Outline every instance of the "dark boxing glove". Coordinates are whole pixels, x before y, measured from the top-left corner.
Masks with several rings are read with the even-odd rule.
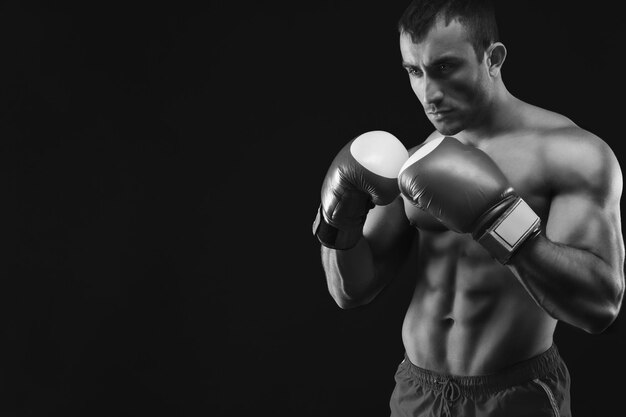
[[[518,248],[529,238],[540,232],[540,219],[523,199],[517,195],[500,169],[490,157],[478,148],[465,145],[452,137],[444,137],[423,144],[408,160],[401,169],[398,180],[400,190],[405,198],[418,207],[428,212],[449,228],[460,233],[470,233],[475,240],[488,250],[491,255],[502,264],[506,264]]]
[[[331,163],[321,187],[321,203],[312,230],[322,245],[335,249],[349,249],[356,245],[363,232],[363,227],[368,211],[375,205],[387,205],[399,196],[397,174],[408,157],[407,151],[402,143],[392,134],[382,131],[370,131],[357,137],[344,146]]]

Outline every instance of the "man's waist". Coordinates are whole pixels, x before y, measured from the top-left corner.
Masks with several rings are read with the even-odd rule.
[[[525,383],[544,376],[554,371],[563,361],[555,344],[540,354],[515,363],[496,372],[483,375],[458,375],[430,370],[413,364],[406,353],[403,363],[412,377],[421,384],[436,389],[452,382],[466,395],[497,392],[507,388]]]

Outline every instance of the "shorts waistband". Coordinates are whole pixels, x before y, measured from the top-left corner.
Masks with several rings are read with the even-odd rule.
[[[553,344],[548,350],[536,356],[520,362],[497,373],[478,376],[460,376],[440,373],[421,368],[412,364],[405,352],[405,359],[410,375],[421,384],[436,390],[445,388],[452,384],[465,396],[470,396],[474,394],[488,394],[497,392],[510,387],[522,384],[550,373],[563,362],[556,346]]]

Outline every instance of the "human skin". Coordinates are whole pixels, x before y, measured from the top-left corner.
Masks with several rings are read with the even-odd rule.
[[[440,19],[423,40],[415,44],[407,34],[400,34],[400,50],[411,86],[435,130],[425,142],[446,135],[452,135],[462,142],[481,149],[498,165],[516,191],[541,218],[543,231],[539,236],[523,245],[506,266],[499,264],[469,235],[449,231],[440,222],[400,197],[387,206],[376,206],[369,212],[360,242],[353,249],[340,251],[322,247],[322,261],[331,295],[343,309],[364,305],[374,299],[408,261],[414,257],[415,289],[402,326],[402,337],[408,357],[416,365],[436,371],[458,375],[480,375],[492,373],[541,353],[551,347],[558,320],[593,333],[601,332],[615,319],[621,306],[624,284],[624,251],[619,205],[622,189],[621,171],[614,154],[603,140],[579,127],[568,118],[517,99],[504,86],[501,71],[507,49],[500,43],[494,43],[479,60],[461,22],[453,20],[447,25]]]

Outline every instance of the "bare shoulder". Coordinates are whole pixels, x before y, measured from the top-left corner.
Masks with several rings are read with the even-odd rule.
[[[587,169],[592,170],[599,169],[605,163],[617,164],[617,160],[613,151],[605,141],[596,135],[580,127],[570,119],[565,116],[555,112],[534,106],[528,105],[526,113],[526,118],[533,121],[527,123],[530,131],[535,133],[536,137],[542,144],[540,148],[549,162],[560,171],[569,168],[573,168],[578,171]],[[572,163],[579,163],[573,167]]]
[[[542,147],[542,153],[549,176],[561,190],[584,188],[597,193],[605,197],[621,195],[622,187],[622,177],[620,165],[613,150],[602,138],[572,123],[565,123],[547,128],[541,133]]]

